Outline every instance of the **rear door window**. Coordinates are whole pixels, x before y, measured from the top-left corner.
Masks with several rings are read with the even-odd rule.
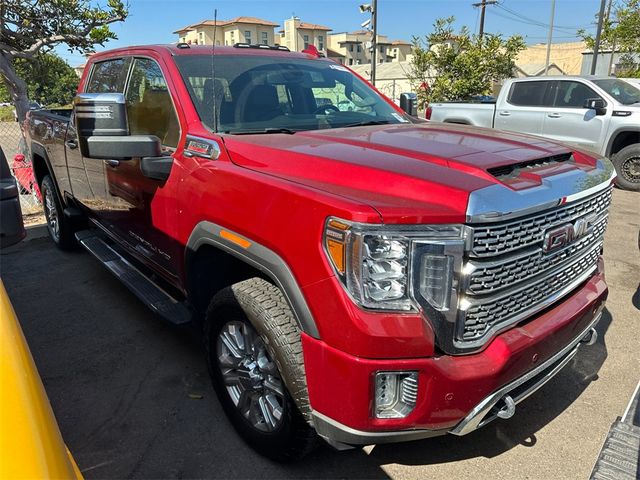
[[[551,81],[527,81],[525,82],[517,82],[513,84],[509,93],[508,103],[518,106],[537,107],[541,107],[550,106],[550,102],[547,101],[547,93]]]
[[[129,58],[118,58],[96,63],[94,65],[86,89],[86,93],[123,93],[131,59]]]

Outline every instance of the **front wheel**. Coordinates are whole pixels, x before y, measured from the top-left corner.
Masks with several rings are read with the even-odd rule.
[[[317,438],[315,432],[307,423],[292,396],[299,400],[299,404],[308,405],[308,397],[304,372],[300,334],[292,314],[280,290],[263,279],[253,278],[224,289],[214,297],[207,311],[205,327],[205,342],[208,365],[214,388],[229,419],[243,439],[253,448],[263,455],[277,461],[293,461],[303,457],[314,448]],[[288,386],[282,371],[291,379]]]
[[[51,238],[58,247],[64,250],[69,250],[75,247],[76,244],[73,230],[64,216],[62,207],[56,193],[52,178],[48,174],[42,179],[41,190],[44,210],[48,231]]]
[[[619,187],[626,190],[636,191],[640,191],[640,144],[633,144],[624,148],[614,155],[612,161],[615,167],[618,176],[616,182]]]

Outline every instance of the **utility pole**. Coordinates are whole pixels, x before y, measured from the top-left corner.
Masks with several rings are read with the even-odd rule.
[[[373,33],[372,44],[373,52],[372,50],[372,55],[371,82],[374,87],[376,79],[377,57],[377,12],[378,14],[377,5],[377,0],[372,0],[372,29]]]
[[[472,6],[476,7],[480,7],[481,11],[479,31],[479,37],[482,38],[484,34],[485,12],[487,5],[493,5],[497,3],[497,0],[481,0],[481,2],[472,4]]]
[[[555,0],[552,0],[551,7],[551,12],[550,23],[547,40],[546,56],[545,69],[545,75],[548,75],[548,72],[550,63],[551,41],[552,43],[553,28],[555,12]]]
[[[591,69],[591,75],[595,74],[598,57],[600,43],[600,39],[602,31],[603,22],[607,0],[601,0],[600,12],[599,12],[597,29],[593,54]]]

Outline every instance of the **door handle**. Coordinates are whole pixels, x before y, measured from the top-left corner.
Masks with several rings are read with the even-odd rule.
[[[70,149],[75,149],[79,146],[78,145],[75,140],[67,140],[69,141],[65,141],[65,146]]]
[[[108,160],[106,160],[107,165],[114,168],[119,166],[120,165],[120,161],[112,159]]]
[[[561,114],[559,113],[549,113],[547,116],[550,118],[561,118]]]
[[[508,111],[502,111],[498,113],[500,114],[498,115],[503,116],[509,116],[512,114]]]

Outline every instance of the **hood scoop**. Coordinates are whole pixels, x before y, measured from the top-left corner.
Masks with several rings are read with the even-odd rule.
[[[509,165],[505,165],[489,168],[486,171],[499,180],[504,181],[517,178],[527,173],[540,168],[553,167],[565,162],[574,163],[573,154],[570,152],[560,154],[527,161]]]

